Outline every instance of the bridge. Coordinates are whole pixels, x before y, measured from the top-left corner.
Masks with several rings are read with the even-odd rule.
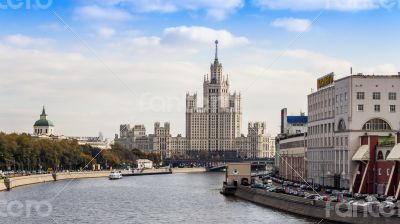
[[[174,167],[179,166],[189,166],[191,165],[202,166],[206,167],[209,171],[217,171],[225,169],[227,164],[235,162],[235,163],[239,162],[246,163],[251,163],[252,167],[252,169],[257,170],[268,170],[272,169],[274,162],[274,158],[256,158],[250,159],[232,158],[228,159],[224,158],[220,159],[165,159],[164,162],[165,165],[170,165]]]

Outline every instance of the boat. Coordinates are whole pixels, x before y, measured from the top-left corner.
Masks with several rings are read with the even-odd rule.
[[[115,180],[120,179],[122,178],[122,174],[121,171],[112,171],[109,176],[110,181],[111,180]]]

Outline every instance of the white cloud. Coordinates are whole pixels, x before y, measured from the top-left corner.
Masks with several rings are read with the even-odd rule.
[[[102,27],[97,30],[99,31],[97,31],[100,36],[104,38],[109,38],[115,34],[115,30],[111,28],[107,27]]]
[[[301,59],[300,63],[307,64],[308,66],[308,70],[320,73],[326,73],[333,72],[338,73],[347,72],[344,74],[348,74],[353,64],[349,61],[338,58],[336,58],[319,53],[303,49],[297,49],[293,50],[285,51],[285,55],[297,59]]]
[[[150,12],[167,13],[173,13],[186,10],[192,12],[205,12],[206,16],[213,19],[218,20],[222,20],[231,14],[235,13],[238,10],[244,6],[244,0],[150,0],[119,0],[109,1],[95,0],[94,2],[110,7],[118,8],[122,5],[127,7],[131,11],[137,13],[146,13]]]
[[[164,29],[162,40],[162,42],[167,43],[173,44],[178,43],[176,44],[199,43],[205,43],[209,44],[218,39],[220,42],[222,47],[226,47],[238,45],[243,45],[249,43],[249,40],[245,37],[240,37],[235,36],[227,30],[217,30],[206,27],[196,26],[179,26],[177,27],[171,27]]]
[[[260,7],[267,9],[279,9],[302,10],[327,10],[350,11],[355,11],[375,9],[381,5],[382,0],[253,0],[253,4]]]
[[[4,38],[5,42],[6,42],[12,45],[20,47],[45,47],[49,45],[53,42],[53,40],[45,38],[35,38],[27,36],[20,34],[15,34],[13,35],[9,35]]]
[[[58,32],[67,30],[65,29],[67,28],[63,26],[59,23],[48,23],[46,24],[42,24],[38,26],[39,29],[45,31]]]
[[[131,42],[135,45],[144,46],[150,46],[159,45],[160,41],[160,38],[155,36],[150,36],[148,37],[137,37],[133,38]]]
[[[271,23],[272,26],[285,29],[288,31],[295,32],[304,32],[310,29],[311,27],[311,21],[306,19],[292,18],[278,18]]]
[[[133,17],[131,14],[123,10],[118,9],[113,7],[103,7],[96,5],[90,5],[81,7],[75,9],[75,13],[78,18],[95,19],[101,20],[120,21],[124,21],[132,19]]]

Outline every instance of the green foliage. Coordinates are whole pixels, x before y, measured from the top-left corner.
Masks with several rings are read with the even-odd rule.
[[[135,165],[136,159],[142,158],[146,158],[156,162],[160,162],[160,156],[152,153],[145,153],[138,150],[125,150],[122,146],[117,144],[112,146],[111,150],[102,150],[98,148],[94,148],[88,145],[80,145],[74,140],[57,140],[39,139],[26,134],[10,134],[0,133],[0,170],[7,170],[10,168],[13,170],[66,170],[91,169],[93,164],[99,164],[104,168],[112,167],[116,168],[130,165],[131,166]]]

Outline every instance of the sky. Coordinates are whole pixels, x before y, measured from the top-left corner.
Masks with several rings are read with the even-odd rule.
[[[153,133],[153,122],[171,122],[172,135],[185,134],[185,97],[187,92],[197,92],[200,97],[197,105],[202,106],[202,83],[214,56],[214,40],[219,39],[219,59],[224,67],[224,74],[229,74],[230,90],[240,92],[242,96],[243,119],[242,132],[247,133],[247,121],[266,121],[269,134],[275,135],[279,130],[280,110],[286,106],[291,116],[307,111],[307,96],[316,86],[316,79],[333,71],[336,79],[349,75],[351,66],[354,73],[375,74],[397,74],[400,66],[397,54],[400,50],[398,42],[400,31],[400,0],[158,0],[25,0],[0,0],[0,132],[32,132],[33,124],[39,117],[43,104],[49,117],[54,123],[58,134],[69,136],[97,136],[100,131],[107,137],[113,138],[119,131],[119,124],[145,124],[148,133]]]

